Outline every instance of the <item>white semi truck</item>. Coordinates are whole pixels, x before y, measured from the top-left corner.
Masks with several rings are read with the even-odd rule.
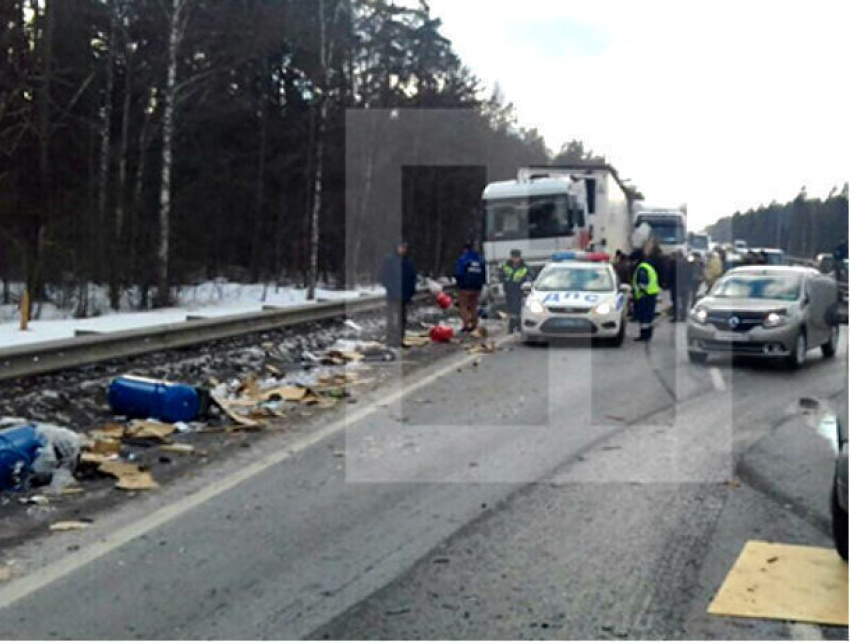
[[[646,205],[641,201],[636,204],[633,225],[636,230],[646,223],[651,229],[652,233],[656,238],[664,254],[673,254],[679,251],[686,254],[688,249],[687,240],[687,216],[685,207],[667,207]]]
[[[493,294],[500,295],[498,271],[513,249],[520,250],[527,264],[534,270],[548,262],[554,253],[569,250],[585,249],[589,241],[587,202],[583,183],[567,177],[534,176],[487,184],[482,197],[485,208],[484,255],[487,262],[488,278]]]
[[[540,267],[550,260],[555,251],[584,250],[603,252],[613,256],[617,250],[630,253],[633,248],[632,238],[635,228],[645,223],[656,237],[665,253],[687,249],[686,208],[665,208],[649,207],[631,198],[629,190],[612,166],[602,163],[591,164],[543,165],[519,168],[516,180],[490,183],[482,195],[486,212],[483,249],[488,269],[488,279],[494,294],[500,295],[497,269],[509,257],[511,249],[519,249],[532,269]]]

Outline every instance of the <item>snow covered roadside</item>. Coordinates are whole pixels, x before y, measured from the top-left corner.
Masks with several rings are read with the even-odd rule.
[[[64,311],[52,310],[52,319],[31,321],[27,332],[20,331],[15,306],[0,306],[1,318],[11,320],[0,323],[0,348],[33,344],[74,337],[78,332],[95,333],[106,333],[186,321],[187,316],[200,317],[212,317],[260,311],[264,306],[289,307],[307,304],[306,290],[292,287],[281,288],[267,287],[261,284],[247,284],[208,282],[200,285],[182,289],[179,296],[179,306],[143,312],[121,312],[85,319],[61,318]],[[316,296],[319,301],[354,299],[366,295],[383,293],[383,288],[372,287],[355,290],[341,290],[317,289]]]

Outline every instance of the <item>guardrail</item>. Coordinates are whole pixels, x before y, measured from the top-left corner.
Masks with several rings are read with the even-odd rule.
[[[0,381],[4,381],[112,360],[180,348],[257,332],[262,332],[305,323],[327,320],[343,316],[370,312],[382,309],[385,300],[382,295],[371,295],[356,298],[276,309],[265,308],[261,311],[209,318],[189,318],[185,321],[142,328],[56,340],[36,344],[0,349]],[[428,295],[421,290],[416,297],[418,301]]]

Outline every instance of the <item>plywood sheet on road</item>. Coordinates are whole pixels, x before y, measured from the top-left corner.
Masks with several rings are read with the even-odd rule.
[[[728,616],[772,619],[844,626],[848,625],[848,566],[833,549],[815,547],[778,544],[752,540],[747,543],[708,609],[709,614]]]

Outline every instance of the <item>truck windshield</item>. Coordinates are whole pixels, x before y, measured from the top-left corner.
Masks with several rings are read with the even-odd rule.
[[[651,227],[654,234],[662,244],[680,244],[685,242],[685,227],[681,218],[677,217],[639,217],[636,222],[636,228],[643,223],[647,223]]]
[[[708,236],[695,235],[691,238],[691,242],[690,244],[693,249],[702,250],[708,249]]]
[[[609,292],[613,290],[613,282],[609,270],[604,267],[549,267],[542,272],[535,284],[534,288],[539,291],[573,291],[596,292]]]
[[[774,276],[752,275],[730,275],[720,280],[711,292],[711,296],[719,298],[770,299],[788,301],[795,301],[799,298],[801,289],[801,281],[799,276],[793,275],[778,275]]]
[[[486,236],[489,241],[535,238],[548,238],[573,235],[576,226],[584,226],[583,212],[575,207],[575,202],[566,194],[550,196],[539,196],[528,198],[504,199],[487,201]]]

